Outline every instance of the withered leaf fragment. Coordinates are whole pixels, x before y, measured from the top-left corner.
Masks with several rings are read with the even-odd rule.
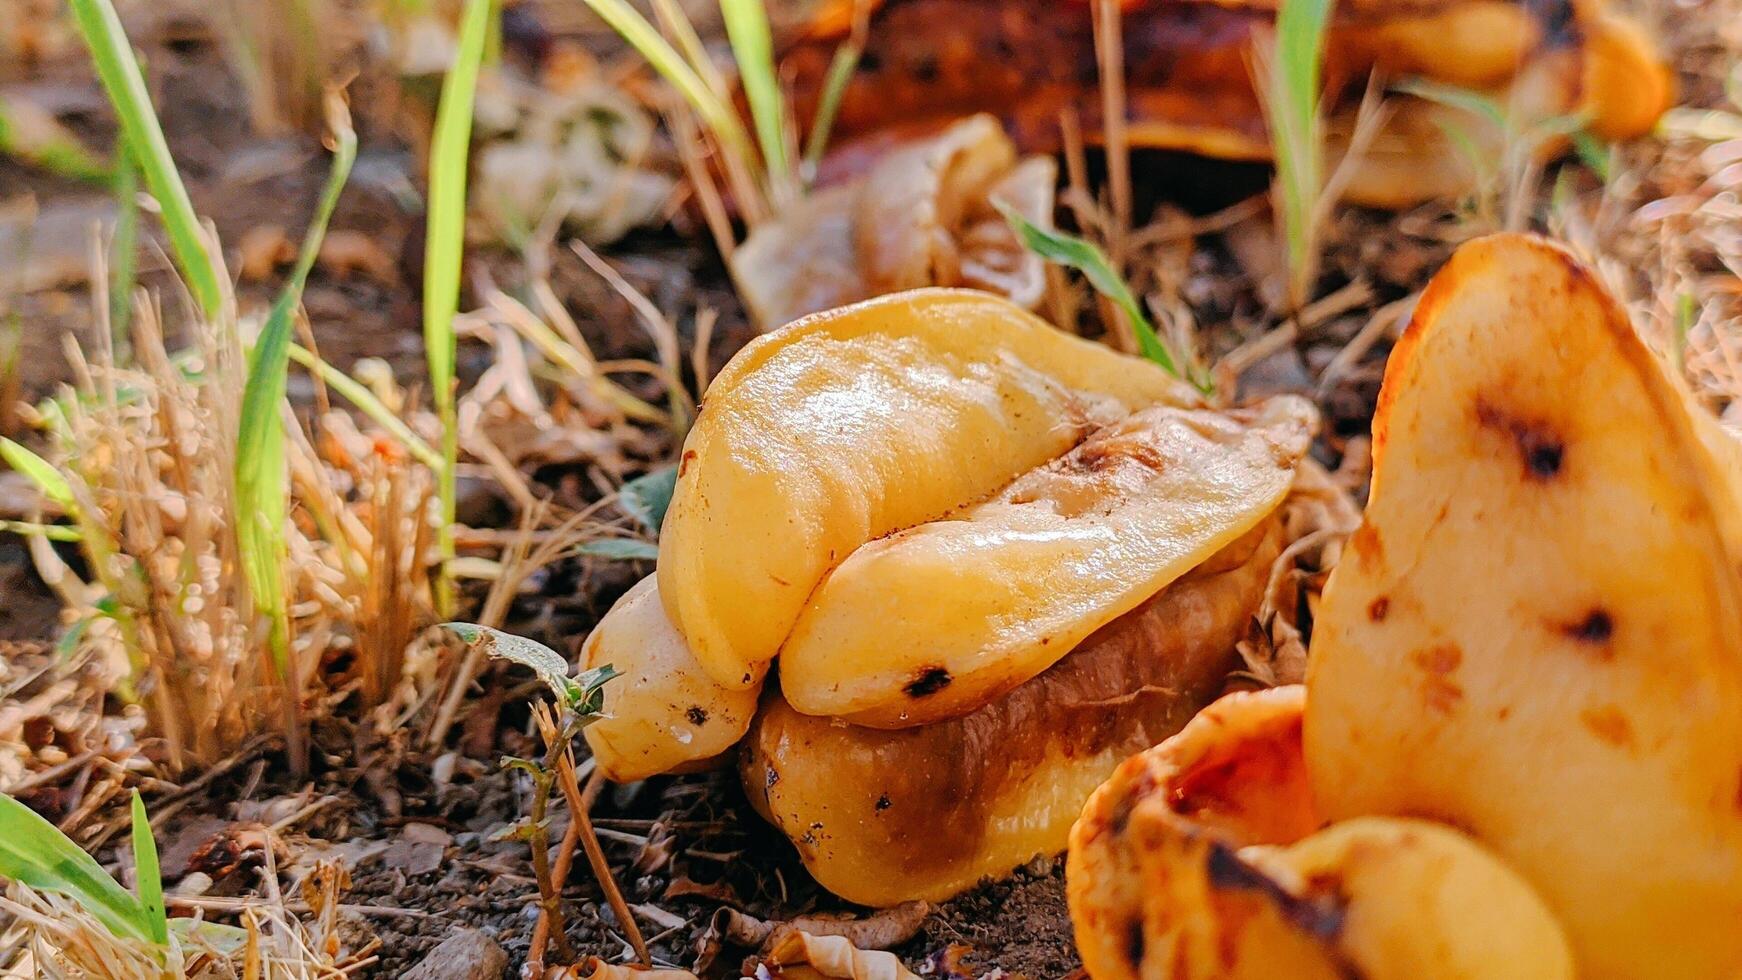
[[[778,327],[800,316],[889,293],[929,286],[959,286],[988,290],[1030,309],[1038,305],[1045,289],[1043,262],[1020,244],[993,205],[1002,201],[1032,221],[1050,226],[1057,169],[1051,157],[1018,158],[1016,148],[994,117],[982,115],[963,119],[940,132],[902,144],[880,156],[864,176],[817,191],[756,228],[734,254],[733,269],[740,292],[755,319],[765,327]]]

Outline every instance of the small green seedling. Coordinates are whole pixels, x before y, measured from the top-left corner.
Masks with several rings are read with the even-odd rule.
[[[450,622],[441,625],[469,644],[481,644],[485,653],[493,658],[507,660],[530,668],[552,692],[561,707],[585,724],[601,716],[604,703],[603,685],[619,674],[608,664],[571,676],[567,660],[544,644],[497,629],[470,623]]]
[[[241,928],[187,918],[169,919],[165,905],[159,856],[143,801],[136,789],[132,797],[131,843],[137,884],[136,893],[128,892],[86,852],[51,823],[10,796],[0,795],[0,878],[9,879],[34,890],[61,895],[73,901],[119,940],[142,943],[158,952],[167,969],[181,958],[177,950],[191,943],[222,956],[232,956],[246,947],[249,934]]]
[[[91,856],[47,820],[10,796],[0,796],[0,875],[39,891],[59,894],[73,900],[117,937],[159,944],[166,942],[160,880],[152,883],[150,895],[133,896],[103,870]],[[142,807],[135,794],[135,844],[138,851]],[[135,859],[143,884],[147,867],[137,852]],[[151,846],[148,859],[153,871],[156,867],[155,846]],[[150,841],[148,823],[142,835]],[[146,899],[155,896],[155,910]]]
[[[674,495],[677,476],[677,466],[666,466],[652,471],[623,484],[619,491],[618,503],[620,509],[656,535],[659,531]]]
[[[591,831],[584,810],[573,807],[578,795],[569,744],[589,724],[603,716],[605,683],[619,675],[609,663],[571,677],[567,660],[546,645],[496,629],[474,624],[450,622],[442,625],[470,644],[479,644],[487,655],[529,667],[556,697],[559,709],[554,716],[543,704],[535,705],[535,714],[547,748],[543,760],[505,757],[501,767],[520,770],[531,780],[533,793],[528,815],[505,830],[501,838],[527,842],[540,895],[540,908],[560,952],[567,958],[570,954],[562,923],[561,890],[550,857],[548,810],[552,795],[560,781],[570,796],[571,818]],[[594,866],[608,890],[615,892],[608,870]],[[542,959],[542,949],[533,952]]]

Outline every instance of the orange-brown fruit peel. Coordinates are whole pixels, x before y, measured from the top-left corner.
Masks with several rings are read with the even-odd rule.
[[[1129,980],[1159,976],[1228,980],[1362,977],[1377,980],[1483,980],[1487,978],[1572,980],[1571,954],[1565,935],[1531,888],[1508,867],[1456,830],[1418,820],[1370,817],[1324,827],[1312,797],[1302,750],[1303,688],[1296,686],[1224,696],[1164,744],[1128,761],[1093,796],[1072,833],[1066,891],[1085,969],[1095,980]]]
[[[1125,756],[1174,732],[1221,689],[1280,548],[1280,524],[1273,516],[1133,611],[1104,627],[1050,669],[966,716],[888,732],[797,713],[772,689],[747,739],[742,769],[746,789],[757,808],[793,840],[807,867],[825,888],[867,906],[950,897],[988,875],[1001,875],[1038,854],[1057,853],[1088,792]]]

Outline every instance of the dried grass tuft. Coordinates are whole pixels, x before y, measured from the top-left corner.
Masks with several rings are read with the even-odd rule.
[[[239,914],[241,929],[207,930],[186,920],[177,920],[167,950],[140,940],[115,936],[77,902],[12,883],[0,901],[0,911],[12,918],[11,926],[0,938],[0,977],[32,977],[41,980],[165,980],[329,980],[346,976],[297,917],[281,906],[265,901],[249,902]]]
[[[247,362],[235,330],[196,329],[194,348],[174,357],[167,350],[157,304],[142,301],[132,321],[136,366],[118,365],[106,345],[91,353],[69,349],[77,382],[39,420],[49,432],[51,460],[70,486],[72,523],[81,537],[89,581],[77,577],[44,546],[33,550],[46,581],[54,582],[82,628],[76,646],[106,668],[118,691],[144,708],[150,733],[162,739],[170,771],[218,761],[281,717],[281,686],[267,652],[265,617],[258,613],[241,566],[236,515],[235,450]],[[291,668],[294,689],[306,703],[318,683],[333,689],[353,681],[367,707],[382,703],[397,683],[402,652],[431,617],[428,579],[432,476],[388,437],[363,432],[346,416],[329,412],[312,440],[286,409],[286,461],[292,489],[283,580],[292,621]]]

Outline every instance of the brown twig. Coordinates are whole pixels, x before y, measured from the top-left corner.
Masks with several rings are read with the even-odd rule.
[[[559,892],[571,869],[573,856],[582,830],[582,823],[571,818],[558,847],[557,857],[552,868],[554,883]],[[535,976],[539,974],[533,968],[536,957],[537,970],[542,971],[544,953],[553,923],[553,918],[544,914],[542,909],[532,937],[528,961],[528,974]]]
[[[571,809],[571,825],[581,829],[580,841],[592,870],[614,913],[643,966],[652,967],[652,961],[636,921],[615,882],[590,818],[590,807],[579,785],[573,756],[565,739],[557,763],[557,778]],[[603,778],[596,771],[590,781],[590,786]]]
[[[1121,14],[1118,0],[1094,0],[1091,8],[1102,105],[1102,125],[1113,219],[1107,231],[1107,245],[1115,268],[1122,268],[1126,257],[1126,238],[1133,221],[1132,190],[1129,163],[1129,150],[1126,129],[1126,99]]]
[[[543,976],[546,945],[554,939],[560,957],[565,961],[572,960],[573,955],[568,943],[561,905],[561,890],[565,876],[554,873],[550,862],[548,832],[545,822],[555,770],[566,753],[566,738],[558,733],[556,720],[547,705],[539,704],[535,710],[535,720],[547,747],[546,756],[540,771],[534,775],[534,797],[527,824],[527,836],[540,895],[540,912],[527,960],[526,974],[533,977]]]

